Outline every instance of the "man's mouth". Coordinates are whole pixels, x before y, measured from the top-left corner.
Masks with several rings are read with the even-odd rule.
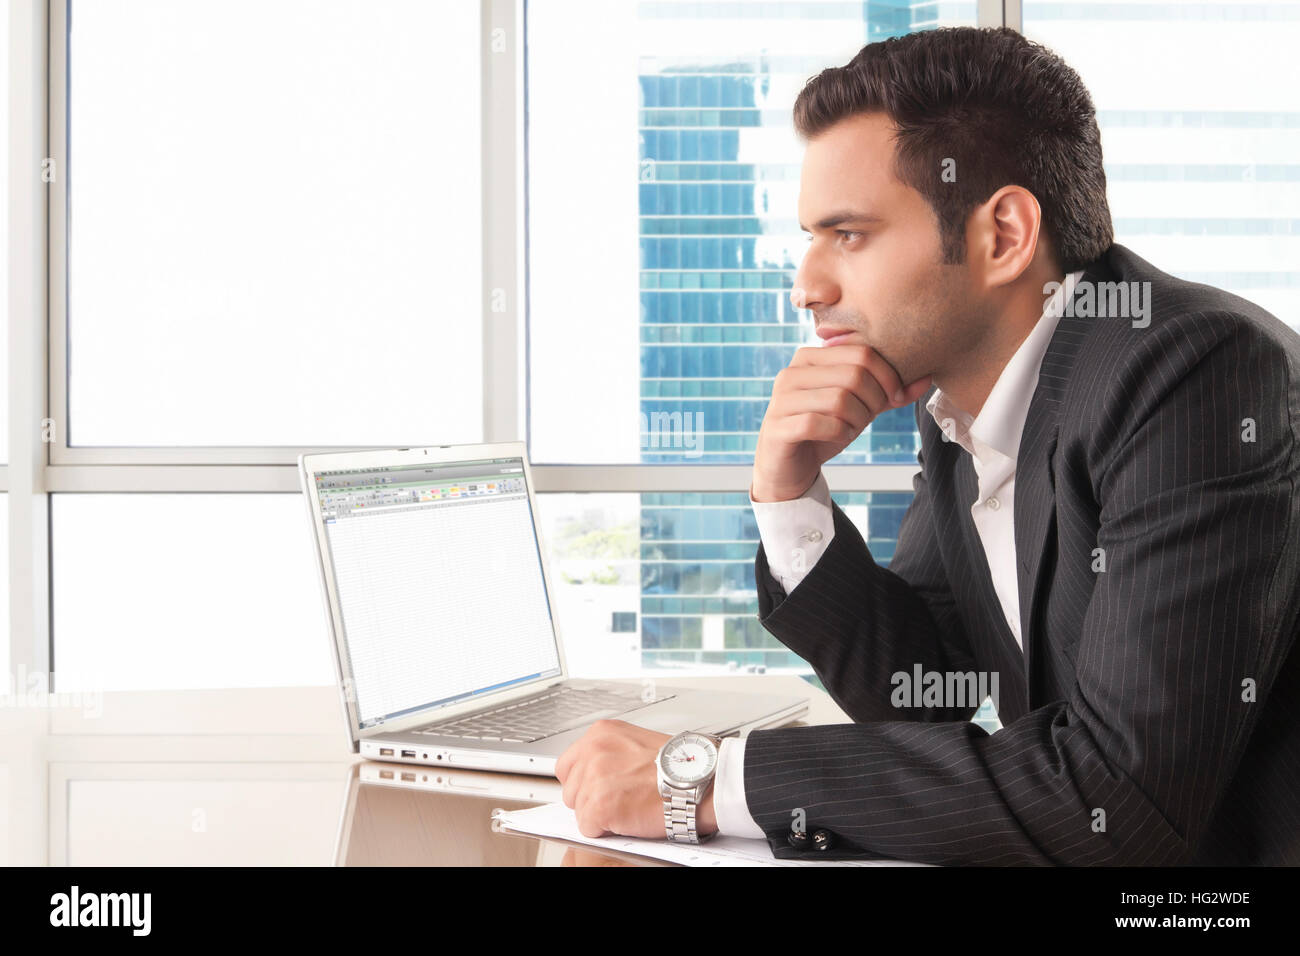
[[[835,335],[824,340],[823,347],[828,347],[847,342],[855,333],[851,331]]]

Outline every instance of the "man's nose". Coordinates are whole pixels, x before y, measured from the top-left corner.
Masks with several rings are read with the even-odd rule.
[[[790,296],[791,304],[797,309],[808,309],[815,310],[832,305],[838,300],[839,294],[838,286],[823,265],[820,256],[810,249],[797,270]]]

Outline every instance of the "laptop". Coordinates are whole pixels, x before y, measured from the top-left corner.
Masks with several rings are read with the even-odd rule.
[[[609,717],[666,733],[694,730],[726,737],[787,724],[807,714],[807,697],[705,691],[661,685],[657,679],[621,681],[570,678],[554,610],[545,548],[537,527],[534,491],[524,442],[306,454],[299,457],[300,481],[308,509],[345,723],[353,752],[372,760],[554,776],[556,759],[597,720]]]

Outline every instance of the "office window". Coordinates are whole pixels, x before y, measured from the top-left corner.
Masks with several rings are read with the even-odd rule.
[[[622,676],[650,669],[709,670],[762,667],[768,672],[810,673],[810,667],[760,626],[753,571],[759,536],[747,495],[743,494],[546,494],[538,497],[543,540],[550,556],[553,597],[571,671],[591,676]],[[836,493],[833,497],[856,526],[877,559],[886,565],[892,557],[901,520],[912,497],[910,493]]]
[[[7,265],[0,273],[0,315],[4,316],[5,322],[0,324],[0,463],[8,462],[8,399],[9,363],[8,340],[9,288],[8,250],[9,236],[9,99],[9,46],[10,42],[8,8],[0,18],[0,181],[6,185],[0,191],[0,222],[7,224],[0,235],[0,260]]]
[[[0,190],[0,221],[7,225],[0,233],[0,259],[7,265],[0,272],[0,314],[4,320],[0,325],[0,465],[9,460],[8,430],[9,403],[8,399],[9,365],[8,334],[9,306],[9,271],[8,267],[9,217],[8,197],[9,191],[9,19],[7,8],[0,18],[0,183],[6,184]],[[0,612],[3,616],[0,626],[0,651],[4,656],[6,674],[10,672],[9,572],[8,493],[0,493]]]
[[[68,43],[68,364],[69,444],[103,446],[353,445],[472,442],[482,439],[479,4],[407,0],[77,0],[71,4]]]
[[[62,494],[52,496],[55,654],[56,686],[63,691],[295,686],[333,683],[328,626],[316,573],[305,506],[299,496],[268,494]],[[745,495],[539,494],[539,527],[550,560],[553,610],[565,643],[570,671],[583,675],[620,676],[654,668],[699,669],[754,665],[806,673],[809,668],[758,625],[752,566],[759,536]],[[888,562],[910,494],[835,494],[879,560]]]
[[[1102,133],[1110,205],[1118,241],[1169,274],[1226,289],[1258,304],[1294,327],[1300,328],[1300,87],[1300,66],[1294,53],[1300,41],[1300,6],[1277,2],[1200,2],[1123,4],[1090,0],[1062,3],[1025,1],[1023,9],[1025,35],[1052,48],[1077,70],[1092,93]]]
[[[796,222],[801,148],[791,129],[791,106],[804,81],[825,67],[846,63],[866,42],[937,26],[975,23],[975,4],[607,2],[529,6],[527,23],[529,328],[529,442],[534,463],[750,464],[774,377],[802,344],[813,344],[811,315],[791,308],[788,294],[806,244]],[[758,536],[744,487],[735,494],[627,494],[615,512],[585,505],[582,514],[550,519],[564,527],[617,528],[621,560],[635,562],[612,586],[584,585],[573,606],[597,609],[580,633],[593,663],[627,669],[740,667],[810,671],[758,624],[753,565]],[[884,413],[836,462],[916,464],[917,439],[911,408]],[[879,561],[888,564],[910,493],[861,493],[834,496],[850,512]],[[610,614],[639,608],[636,637],[609,630]],[[591,496],[550,496],[546,509]]]
[[[68,401],[71,444],[114,447],[441,444],[482,439],[480,101],[479,12],[476,4],[297,2],[179,6],[150,0],[74,1],[68,38]],[[790,130],[790,103],[806,78],[883,36],[974,19],[975,4],[852,4],[806,0],[791,4],[576,3],[528,5],[528,420],[535,462],[748,463],[773,377],[811,333],[811,319],[790,309],[787,293],[804,243],[794,222],[799,150]],[[54,664],[62,690],[330,684],[326,626],[297,494],[57,493],[52,510]],[[727,494],[541,495],[555,559],[559,617],[575,672],[751,666],[809,671],[757,625],[752,569],[757,536],[743,488]],[[884,565],[890,560],[908,493],[836,494]],[[914,465],[916,441],[910,412],[888,412],[840,460]],[[618,411],[631,412],[631,432],[614,427]],[[233,49],[243,72],[228,77]]]
[[[313,563],[308,519],[299,494],[70,494],[52,495],[52,564],[56,686],[61,692],[318,685],[334,683],[325,612]]]
[[[587,1],[529,5],[527,31],[530,449],[533,462],[750,463],[773,379],[800,345],[813,343],[811,315],[789,304],[793,276],[806,245],[796,223],[801,148],[791,128],[791,106],[806,80],[825,67],[844,64],[867,42],[941,25],[974,24],[976,4],[792,2],[778,4]],[[837,459],[837,463],[915,463],[916,437],[911,409],[887,411]]]

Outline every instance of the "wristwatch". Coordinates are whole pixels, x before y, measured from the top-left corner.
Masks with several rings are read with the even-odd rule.
[[[697,831],[697,808],[704,799],[716,773],[722,738],[694,731],[687,731],[674,736],[664,743],[656,759],[659,791],[664,800],[664,820],[667,839],[678,842],[698,843],[709,836],[701,837]]]

